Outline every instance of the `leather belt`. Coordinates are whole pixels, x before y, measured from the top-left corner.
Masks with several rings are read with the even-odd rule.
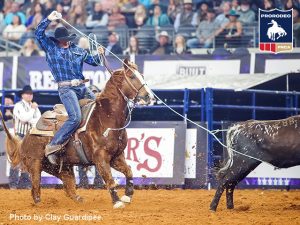
[[[89,81],[89,79],[79,80],[81,79],[74,79],[70,81],[64,81],[58,82],[58,87],[64,87],[68,86],[72,87],[74,86],[78,86]]]

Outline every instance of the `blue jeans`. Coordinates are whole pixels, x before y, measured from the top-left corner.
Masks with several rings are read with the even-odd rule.
[[[200,43],[199,39],[197,38],[191,38],[193,39],[189,39],[187,42],[187,46],[190,48],[210,48],[212,47],[212,43],[211,40],[206,40],[204,43]]]
[[[65,107],[68,114],[68,119],[63,125],[55,134],[51,142],[50,141],[50,145],[57,145],[62,144],[70,138],[72,134],[76,131],[81,122],[82,117],[80,108],[79,101],[80,100],[84,98],[95,99],[95,96],[92,91],[91,91],[87,88],[86,88],[84,84],[74,87],[60,87],[58,90],[59,96],[61,101]]]

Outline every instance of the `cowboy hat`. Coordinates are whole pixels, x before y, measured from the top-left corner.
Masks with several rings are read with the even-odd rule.
[[[192,0],[183,0],[183,4],[193,4]]]
[[[169,37],[169,36],[167,31],[161,31],[158,36],[158,37],[163,36],[167,37],[168,39]]]
[[[23,95],[21,94],[28,93],[33,94],[33,91],[30,85],[25,85],[22,90],[18,92],[18,96],[20,97]]]
[[[234,10],[230,10],[228,14],[226,15],[227,19],[229,16],[240,17],[240,15]]]
[[[58,41],[70,41],[76,38],[78,36],[75,34],[69,34],[69,32],[66,27],[62,27],[64,26],[56,28],[55,33],[54,31],[54,36],[49,37],[51,38]]]

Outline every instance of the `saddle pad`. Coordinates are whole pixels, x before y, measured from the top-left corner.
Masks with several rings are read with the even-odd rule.
[[[56,128],[60,128],[63,124],[65,121],[61,119],[57,120],[61,114],[57,114],[56,119],[48,119],[41,117],[38,122],[36,127],[35,128],[30,130],[30,134],[44,136],[53,136],[56,131]],[[96,104],[94,101],[85,105],[82,109],[82,118],[81,123],[77,132],[79,133],[85,131],[89,120],[94,109],[95,109]],[[58,126],[54,125],[58,122]]]

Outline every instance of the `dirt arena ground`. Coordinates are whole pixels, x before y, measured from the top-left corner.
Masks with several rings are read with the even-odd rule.
[[[42,202],[38,205],[33,205],[29,190],[14,190],[0,189],[0,225],[13,224],[44,224],[112,224],[117,225],[134,224],[153,225],[167,224],[171,225],[220,224],[239,224],[243,225],[252,224],[259,225],[263,224],[272,225],[279,225],[300,224],[300,191],[254,190],[237,190],[235,193],[235,210],[227,210],[225,207],[225,198],[223,196],[217,212],[213,213],[208,210],[214,191],[200,190],[136,190],[132,205],[128,205],[122,210],[113,210],[108,193],[104,190],[87,190],[79,189],[78,192],[86,200],[82,203],[76,203],[65,196],[63,190],[57,189],[42,189]],[[119,194],[123,193],[123,190],[119,190]]]

